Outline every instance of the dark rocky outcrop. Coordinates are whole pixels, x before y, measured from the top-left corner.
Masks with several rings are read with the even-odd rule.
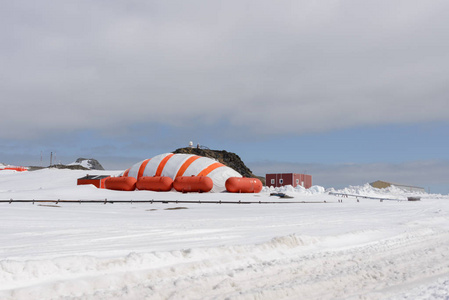
[[[90,170],[90,169],[85,167],[81,165],[76,164],[74,165],[67,165],[58,164],[50,166],[50,168],[64,169],[77,170]]]
[[[254,175],[250,169],[246,166],[238,155],[234,153],[223,150],[214,150],[202,148],[187,147],[183,148],[176,149],[173,153],[178,153],[191,154],[208,157],[214,159],[227,166],[233,169],[245,177],[257,178],[261,180],[264,185],[265,183],[265,179],[266,178]]]
[[[104,170],[104,169],[100,163],[95,159],[91,158],[87,159],[88,158],[78,158],[72,165],[80,164],[81,165],[86,163],[85,161],[87,161],[87,164],[89,167],[88,169],[95,170]]]

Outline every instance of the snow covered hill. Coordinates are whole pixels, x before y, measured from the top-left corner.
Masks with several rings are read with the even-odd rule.
[[[83,167],[87,169],[94,170],[104,170],[104,169],[100,163],[95,159],[91,158],[89,159],[83,158],[79,158],[74,162],[69,164],[69,166],[73,166],[78,165]]]
[[[86,171],[46,169],[32,172],[3,171],[0,175],[0,200],[19,199],[77,199],[80,203],[0,203],[0,299],[15,299],[449,299],[449,195],[420,194],[421,201],[405,201],[409,195],[397,189],[377,190],[368,185],[328,191],[318,185],[308,190],[299,188],[265,189],[259,194],[232,194],[224,193],[184,194],[173,192],[160,193],[145,191],[123,192],[98,189],[92,186],[76,186],[76,179],[85,175]],[[121,200],[233,200],[269,202],[295,202],[272,204],[126,203],[102,204],[83,203],[83,199],[107,199]],[[370,196],[377,199],[335,196],[328,192]],[[97,171],[94,173],[116,175],[121,171]],[[280,198],[274,194],[284,193],[294,198]],[[380,202],[380,198],[397,199]]]

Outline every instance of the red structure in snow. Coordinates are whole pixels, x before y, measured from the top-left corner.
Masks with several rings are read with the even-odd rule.
[[[85,175],[87,176],[78,179],[77,181],[77,185],[84,185],[91,184],[97,187],[98,188],[105,188],[105,183],[106,179],[110,177],[109,175]]]
[[[311,175],[292,173],[277,173],[273,174],[266,174],[266,186],[270,187],[271,186],[275,187],[279,187],[287,185],[291,185],[294,187],[301,186],[307,189],[312,186],[312,177]]]
[[[11,166],[7,165],[9,166],[0,166],[0,170],[12,170],[21,172],[26,171],[28,171],[28,168],[20,166]]]

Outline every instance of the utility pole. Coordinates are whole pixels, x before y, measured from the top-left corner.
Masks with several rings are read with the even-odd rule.
[[[52,166],[52,162],[53,152],[51,152],[50,161],[50,168]]]

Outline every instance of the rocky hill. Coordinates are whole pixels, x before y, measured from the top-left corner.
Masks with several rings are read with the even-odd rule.
[[[87,159],[88,158],[78,158],[76,161],[67,165],[59,164],[55,164],[48,167],[49,168],[65,169],[78,170],[104,170],[104,169],[100,163],[95,159],[91,158]],[[39,170],[47,167],[30,166],[29,169],[30,171]]]
[[[266,178],[254,175],[250,169],[246,166],[238,155],[234,153],[223,150],[214,150],[201,148],[188,147],[176,149],[173,153],[178,153],[191,154],[203,156],[207,157],[212,158],[229,167],[240,173],[242,176],[246,177],[259,178],[265,185],[265,179]]]
[[[88,158],[79,158],[73,163],[69,164],[69,166],[74,166],[78,165],[83,167],[87,169],[94,170],[104,170],[104,169],[100,163],[95,159],[91,158],[87,159]]]

